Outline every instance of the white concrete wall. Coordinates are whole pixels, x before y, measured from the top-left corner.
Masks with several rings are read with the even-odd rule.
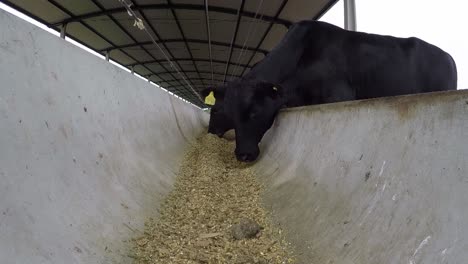
[[[281,113],[273,128],[262,143],[262,158],[255,166],[264,181],[269,185],[268,202],[275,212],[276,219],[287,231],[290,241],[296,245],[302,263],[368,264],[467,263],[468,256],[468,90],[343,103],[293,109]]]
[[[56,263],[129,263],[124,241],[143,228],[143,221],[153,213],[161,198],[170,188],[182,154],[188,143],[203,131],[207,121],[204,113],[128,73],[52,35],[0,10],[0,264],[19,263],[23,264]]]

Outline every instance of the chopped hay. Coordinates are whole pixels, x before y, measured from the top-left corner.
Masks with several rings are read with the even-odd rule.
[[[290,250],[282,238],[280,229],[274,227],[268,217],[268,213],[262,206],[260,197],[262,189],[248,165],[237,162],[233,156],[234,142],[229,142],[209,134],[202,137],[189,149],[183,162],[173,190],[162,204],[159,218],[148,221],[143,235],[135,240],[135,263],[255,263],[293,263]],[[252,234],[247,235],[238,240],[233,237],[234,227],[243,223],[249,223],[260,228],[252,233],[252,227],[247,228]]]

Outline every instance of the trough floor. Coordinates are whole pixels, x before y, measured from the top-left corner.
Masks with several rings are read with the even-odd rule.
[[[257,181],[249,166],[236,161],[233,154],[234,142],[230,142],[212,135],[208,134],[201,137],[187,152],[173,189],[161,206],[159,219],[150,219],[146,224],[146,229],[143,235],[135,239],[134,254],[137,263],[290,263],[294,263],[292,251],[283,238],[281,229],[273,225],[268,212],[263,206],[261,201],[262,187]]]

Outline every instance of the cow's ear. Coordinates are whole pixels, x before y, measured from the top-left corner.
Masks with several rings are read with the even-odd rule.
[[[216,99],[223,97],[226,89],[227,88],[223,85],[216,87],[208,87],[200,91],[200,95],[204,98],[210,94],[212,91]]]
[[[206,88],[205,88],[202,90],[200,92],[201,97],[204,98],[208,96],[213,90],[214,92],[214,88],[212,87],[208,87]]]
[[[203,89],[200,93],[201,96],[207,105],[214,105],[217,100],[222,100],[224,96],[225,87],[224,86],[221,86],[217,87],[210,87]]]
[[[216,99],[214,95],[214,89],[215,88],[210,87],[206,88],[201,91],[200,90],[200,94],[206,105],[211,105],[211,106],[215,104],[216,100]]]
[[[211,91],[208,96],[205,97],[204,102],[207,105],[213,105],[211,106],[215,105],[216,101],[215,96],[214,98],[214,93]]]

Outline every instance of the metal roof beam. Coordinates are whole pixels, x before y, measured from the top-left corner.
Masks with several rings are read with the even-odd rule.
[[[156,72],[156,73],[151,75],[151,76],[155,75],[157,76],[161,74],[163,74],[178,73],[175,71],[163,71],[161,72]],[[211,71],[199,71],[200,74],[211,74]],[[221,72],[213,72],[214,75],[222,75],[225,73]],[[198,73],[195,71],[182,71],[185,73]],[[239,77],[241,76],[235,75],[232,77]]]
[[[134,43],[123,45],[118,45],[114,47],[111,47],[99,50],[100,52],[109,51],[116,49],[119,49],[137,47],[143,45],[147,45],[154,44],[150,41],[146,41],[144,42]],[[185,42],[183,41],[185,40],[180,38],[176,38],[174,39],[164,39],[157,41],[160,43],[180,43]],[[253,47],[244,47],[244,49],[255,52],[263,53],[265,56],[268,52],[268,51],[264,49],[258,48],[260,49],[257,49]],[[208,40],[198,39],[184,39],[189,43],[190,43],[208,44]],[[224,42],[215,41],[211,41],[211,44],[214,45],[226,47],[230,47],[230,43]],[[235,48],[240,49],[243,47],[241,45],[233,44],[234,49]]]
[[[182,37],[183,41],[191,59],[193,60],[193,54],[189,46],[184,33],[181,25],[176,12],[172,7],[171,10],[171,11],[174,18],[179,31]],[[192,62],[192,63],[199,77],[201,78],[198,68],[195,62],[193,61]],[[171,0],[167,0],[168,4],[172,6],[172,4]],[[182,69],[179,65],[180,69],[181,71]],[[187,74],[186,76],[188,77]]]
[[[239,27],[241,18],[242,17],[241,14],[242,14],[245,2],[245,0],[241,0],[240,6],[239,7],[237,19],[235,28],[233,34],[232,39],[230,44],[230,48],[227,62],[226,63],[224,75],[223,80],[224,78],[223,82],[225,82],[228,70],[232,56],[233,49],[233,45],[236,41]]]
[[[192,78],[193,81],[202,81],[202,83],[198,84],[200,85],[204,85],[203,82],[204,80],[211,80],[211,78]],[[166,83],[171,83],[178,82],[178,80],[165,80],[167,81],[162,81]],[[222,82],[224,81],[221,79],[217,79],[215,78],[212,80]]]
[[[159,39],[160,41],[161,37],[158,32],[150,22],[147,18],[142,9],[140,13],[143,19],[149,27],[156,37],[158,41]],[[174,61],[174,57],[175,58],[170,49],[169,50],[165,43],[161,43],[164,48],[172,59],[172,61]],[[177,66],[178,67],[181,72],[182,70],[182,68],[178,62],[176,62]],[[188,83],[189,81],[189,79],[187,75],[184,75]],[[134,7],[137,4],[132,0],[131,1]],[[163,68],[167,71],[166,67],[163,66]],[[151,55],[151,57],[155,59],[154,56]],[[182,72],[179,74],[183,74]]]
[[[182,89],[186,89],[185,87],[176,85],[167,85],[169,86],[165,86],[164,88],[170,91],[177,91],[182,92],[180,91],[184,91],[186,90],[181,90],[182,87]],[[215,82],[219,83],[220,86],[222,82],[223,81],[217,81]]]
[[[133,42],[138,43],[138,42],[120,23],[120,22],[115,19],[112,15],[108,15],[108,16],[111,20],[115,24],[131,39],[132,39]],[[104,6],[103,6],[96,0],[91,0],[99,9],[104,10],[105,10]],[[140,46],[151,58],[156,59],[147,49],[142,46]],[[109,50],[106,50],[106,59],[109,60],[109,56],[110,52]],[[160,64],[167,72],[168,70],[164,65]],[[174,79],[176,78],[172,75]]]
[[[338,0],[330,0],[322,9],[321,11],[312,18],[313,20],[317,20],[327,12]],[[271,22],[261,39],[256,47],[257,48],[259,48],[263,43],[263,42],[266,38],[270,32],[273,26],[273,22],[272,24]],[[279,17],[280,14],[286,5],[288,1],[289,0],[284,0],[281,4],[274,17],[275,18]],[[248,66],[251,63],[255,55],[256,54],[253,54],[248,61]],[[243,76],[247,68],[245,66],[241,74]]]
[[[157,10],[167,10],[171,9],[178,10],[192,10],[201,11],[205,12],[205,5],[189,4],[148,4],[146,5],[135,5],[131,7],[134,11]],[[67,23],[80,21],[86,19],[112,14],[121,13],[125,13],[128,11],[123,7],[119,7],[96,12],[92,12],[72,17],[58,22],[52,23],[52,26],[55,26]],[[287,20],[269,16],[263,14],[261,20],[268,22],[279,24],[289,27],[293,23]],[[209,8],[211,12],[216,12],[237,15],[237,9],[228,8],[219,6],[210,6]],[[255,17],[255,12],[242,11],[241,16],[253,18]]]
[[[213,85],[214,79],[213,75],[214,73],[212,59],[212,55],[211,36],[211,32],[209,14],[209,5],[208,0],[204,0],[205,10],[205,17],[207,34],[208,42],[208,49],[210,62],[211,74],[211,85]]]
[[[156,30],[152,25],[149,25],[151,29],[160,40],[160,36]],[[168,50],[165,44],[162,45],[166,48],[168,54],[173,58],[175,57],[169,49]],[[145,14],[142,11],[141,14],[144,20],[146,20],[146,23],[149,24],[149,22],[146,18]],[[140,46],[152,57],[150,58],[156,59],[148,50],[143,48],[143,46]],[[162,67],[167,71],[169,71],[165,66],[161,64]],[[176,62],[177,66],[181,69],[181,65]],[[137,4],[132,0],[130,0],[133,5]],[[188,81],[189,80],[187,75],[185,75],[185,77]],[[139,41],[135,40],[136,43]],[[171,76],[175,76],[173,75],[171,74]],[[192,84],[193,86],[193,83]]]
[[[273,26],[273,23],[270,22],[270,23],[264,34],[258,43],[256,47],[258,50],[263,43],[267,36],[270,32]],[[274,17],[276,18],[279,17],[280,14],[286,5],[288,1],[289,0],[283,0]],[[255,55],[256,54],[252,54],[249,59],[247,64],[250,64],[253,59]],[[245,66],[241,73],[243,76],[247,68]]]
[[[81,24],[89,30],[108,43],[113,46],[115,46],[115,45],[112,41],[108,39],[84,21],[80,21]],[[63,12],[72,17],[73,17],[74,14],[60,4],[54,0],[48,0],[49,2],[50,3]],[[122,51],[123,53],[130,58],[135,61],[139,61],[132,56],[123,50]],[[155,73],[151,69],[144,65],[142,66],[147,70],[152,73]]]
[[[145,65],[155,63],[166,62],[168,61],[164,59],[160,59],[158,60],[154,60],[139,62],[123,65],[126,67],[128,67],[140,65]],[[209,59],[199,58],[176,58],[178,59],[173,59],[173,61],[193,61],[206,62],[210,62],[210,60]],[[244,64],[230,63],[233,65],[238,65],[241,67],[247,68],[251,68],[251,66],[246,64]],[[219,63],[224,64],[228,61],[222,60],[213,60],[212,59],[213,63]]]

